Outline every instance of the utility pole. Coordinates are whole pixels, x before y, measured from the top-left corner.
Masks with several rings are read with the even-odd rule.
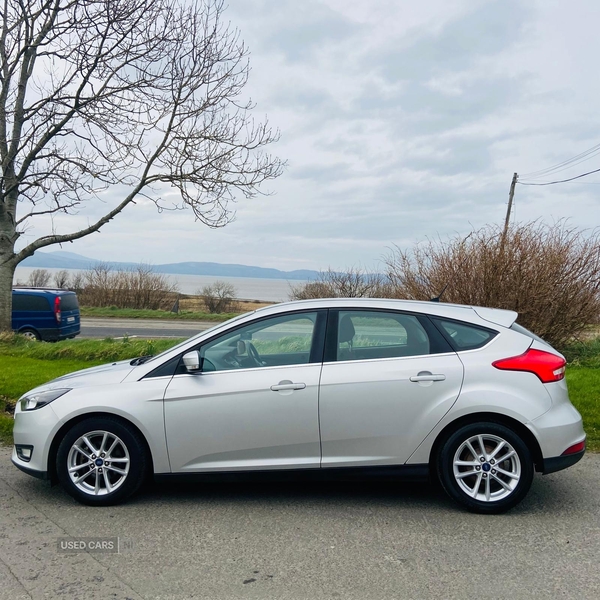
[[[502,245],[503,245],[507,235],[508,231],[510,218],[512,207],[515,190],[516,183],[518,178],[518,174],[514,173],[511,184],[509,194],[509,198],[507,210],[504,227],[502,239]]]

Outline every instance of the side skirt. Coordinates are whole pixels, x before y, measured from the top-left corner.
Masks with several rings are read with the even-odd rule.
[[[427,482],[430,476],[429,464],[412,465],[361,467],[345,467],[285,470],[263,470],[183,473],[154,473],[154,480],[158,482],[192,482],[196,481],[213,482],[254,482],[258,481],[271,482],[319,481],[323,482],[336,481],[362,481],[367,480],[394,481]]]

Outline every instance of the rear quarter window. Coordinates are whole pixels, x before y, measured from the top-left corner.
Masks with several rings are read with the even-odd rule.
[[[14,311],[48,311],[52,309],[46,297],[32,294],[31,295],[25,294],[13,294],[13,305],[12,307]]]
[[[492,340],[498,333],[497,331],[476,325],[462,322],[437,318],[433,318],[434,322],[456,351],[477,349],[482,347]]]

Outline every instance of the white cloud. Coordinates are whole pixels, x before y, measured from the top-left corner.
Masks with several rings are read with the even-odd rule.
[[[157,213],[151,202],[141,199],[97,234],[68,246],[71,250],[98,258],[172,262],[190,260],[245,263],[282,268],[341,268],[357,263],[374,266],[392,243],[405,245],[428,236],[465,233],[473,226],[502,221],[512,172],[534,171],[568,158],[599,142],[600,81],[594,59],[600,51],[600,40],[596,32],[600,6],[592,0],[565,2],[427,0],[420,2],[349,0],[302,1],[230,0],[229,17],[251,49],[252,74],[247,92],[257,103],[257,118],[265,114],[281,131],[281,141],[271,149],[290,162],[285,174],[265,188],[275,194],[236,204],[237,219],[224,229],[212,231],[194,221],[190,211]],[[598,213],[599,186],[579,184],[538,188],[517,187],[516,208],[518,219],[569,217],[579,226],[597,225],[589,217]],[[65,230],[81,226],[119,199],[114,191],[106,194],[107,204],[91,207],[76,217],[55,219],[56,226]],[[48,225],[41,223],[29,235],[39,234]],[[600,167],[600,157],[590,167]]]

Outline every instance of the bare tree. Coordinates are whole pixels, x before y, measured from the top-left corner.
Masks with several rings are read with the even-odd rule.
[[[27,287],[47,287],[50,282],[51,276],[50,272],[44,269],[35,269],[30,273],[27,283]]]
[[[211,285],[205,286],[197,292],[202,298],[207,309],[211,313],[229,313],[233,312],[237,309],[236,294],[235,288],[232,284],[218,280]]]
[[[319,298],[336,298],[379,297],[383,298],[394,297],[394,291],[387,277],[381,274],[369,272],[359,267],[352,267],[346,271],[338,272],[331,269],[320,272],[316,280],[303,284],[291,286],[290,295],[290,300],[301,300]]]
[[[70,278],[69,274],[67,270],[60,270],[54,274],[53,281],[54,279],[54,285],[58,288],[66,289],[69,286]]]
[[[249,73],[248,52],[238,33],[222,20],[223,0],[3,0],[0,9],[0,331],[11,327],[11,287],[16,265],[42,247],[76,240],[97,231],[139,197],[150,198],[160,210],[190,208],[196,219],[213,228],[225,225],[231,218],[230,203],[238,193],[248,198],[258,193],[260,184],[281,174],[282,162],[262,150],[279,136],[265,123],[255,123],[251,116],[252,104],[241,97]],[[52,217],[79,212],[101,200],[100,194],[111,188],[107,212],[82,229],[58,232]],[[47,219],[50,233],[23,245],[18,240],[34,219]],[[163,190],[175,188],[178,192],[175,203],[160,196]]]

